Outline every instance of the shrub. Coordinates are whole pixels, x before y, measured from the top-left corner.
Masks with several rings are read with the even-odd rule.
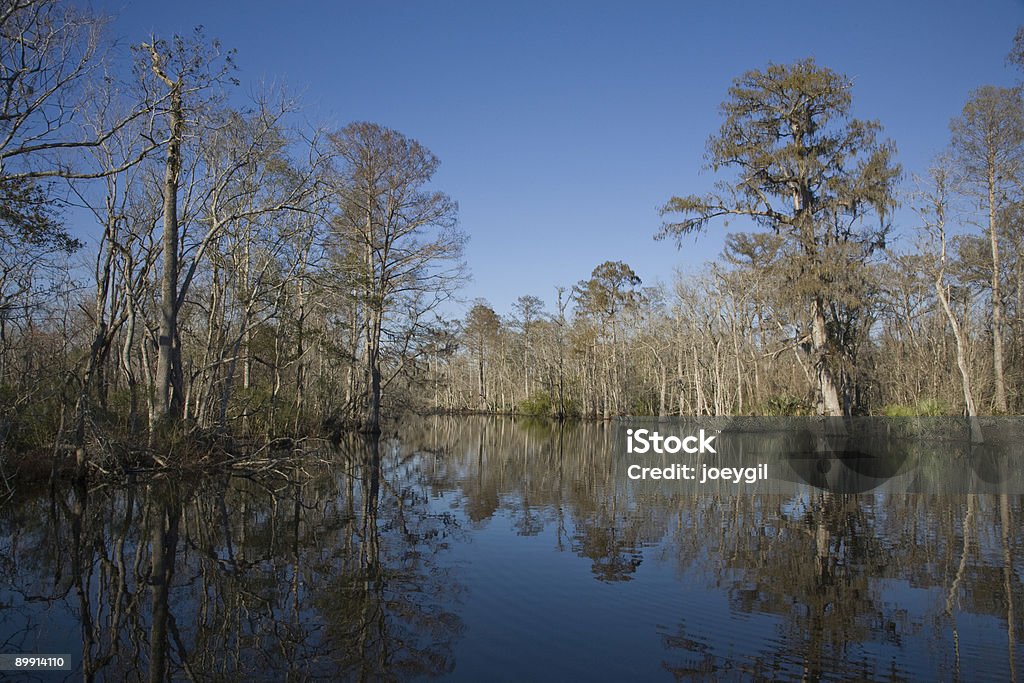
[[[768,399],[763,405],[760,412],[766,416],[798,416],[813,415],[815,411],[814,407],[804,400],[790,395],[780,395]]]
[[[532,416],[549,416],[552,412],[552,405],[550,397],[547,392],[539,391],[532,394],[517,405],[516,412],[523,415]]]

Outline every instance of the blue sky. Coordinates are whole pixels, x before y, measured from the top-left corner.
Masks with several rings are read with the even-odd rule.
[[[534,293],[553,307],[555,285],[571,286],[604,260],[627,261],[646,283],[671,282],[676,266],[692,270],[718,255],[726,229],[719,225],[677,250],[673,243],[652,240],[661,223],[657,209],[672,195],[707,191],[715,176],[702,170],[705,141],[719,126],[718,109],[733,78],[748,70],[808,56],[853,78],[855,115],[879,119],[897,146],[907,177],[922,172],[948,141],[948,125],[975,86],[1016,83],[1019,74],[1004,64],[1017,26],[1024,23],[1024,3],[1012,0],[880,2],[500,2],[266,2],[112,0],[94,3],[96,9],[113,15],[112,33],[126,42],[190,31],[198,23],[227,47],[235,47],[242,84],[264,81],[284,83],[300,94],[310,121],[340,127],[353,120],[370,120],[396,129],[428,146],[442,161],[435,184],[459,202],[461,228],[471,237],[465,254],[474,278],[462,293],[467,300],[483,296],[505,315],[518,295]],[[914,216],[904,209],[898,216],[898,227],[910,227]]]

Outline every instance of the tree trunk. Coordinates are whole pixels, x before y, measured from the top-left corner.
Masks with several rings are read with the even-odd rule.
[[[996,213],[996,182],[995,163],[994,159],[989,163],[988,184],[988,212],[989,232],[992,256],[992,277],[991,281],[992,293],[993,355],[994,381],[994,401],[996,411],[1006,414],[1008,410],[1005,382],[1003,339],[1002,335],[1003,315],[1000,281],[1000,258],[998,240]]]
[[[169,115],[171,132],[168,147],[163,188],[163,269],[161,286],[160,317],[158,336],[158,348],[155,407],[158,420],[181,418],[181,397],[183,385],[180,351],[177,343],[178,285],[178,224],[177,199],[180,164],[180,148],[183,124],[183,114],[180,82],[172,85]]]
[[[298,309],[296,321],[297,325],[296,334],[296,363],[295,386],[295,429],[297,433],[302,418],[305,405],[306,366],[305,357],[306,352],[304,336],[306,315],[303,282],[300,276],[297,285],[297,303]]]
[[[663,417],[668,414],[667,405],[668,375],[666,365],[661,362],[660,369],[660,383],[659,406],[658,413],[659,417]]]
[[[367,368],[368,372],[367,401],[367,412],[363,430],[371,434],[380,434],[380,426],[381,382],[380,357],[380,341],[382,322],[382,311],[373,309],[368,316]]]
[[[935,283],[935,290],[952,329],[956,345],[957,363],[961,377],[961,381],[970,428],[970,437],[972,442],[980,443],[983,439],[972,390],[968,362],[966,355],[966,341],[958,321],[950,305],[948,295],[942,281],[943,276],[941,272]]]
[[[818,411],[825,416],[843,416],[844,412],[839,399],[839,393],[831,369],[828,364],[828,342],[824,307],[824,303],[820,297],[816,297],[813,302],[812,315],[812,345],[815,362],[815,367],[821,403]]]

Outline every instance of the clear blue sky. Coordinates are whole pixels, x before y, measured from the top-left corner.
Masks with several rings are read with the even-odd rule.
[[[518,295],[534,293],[553,307],[555,285],[571,286],[604,260],[623,260],[648,283],[671,282],[675,267],[695,268],[718,255],[726,230],[719,225],[678,251],[673,243],[652,241],[661,221],[656,209],[672,195],[707,191],[714,177],[702,169],[705,140],[719,127],[718,108],[733,78],[748,70],[808,56],[853,78],[856,116],[879,119],[897,146],[906,174],[922,173],[948,140],[948,121],[958,113],[972,88],[985,84],[1012,84],[1019,75],[1004,64],[1017,26],[1024,23],[1024,3],[1012,0],[843,2],[534,2],[514,1],[350,2],[179,0],[102,0],[95,7],[114,16],[113,34],[134,43],[151,33],[164,37],[203,24],[207,34],[238,50],[239,76],[245,85],[262,80],[286,83],[301,94],[311,121],[340,126],[357,119],[378,122],[419,140],[442,160],[435,184],[459,202],[461,226],[470,236],[466,257],[474,275],[463,297],[484,297],[505,315]],[[905,224],[913,215],[905,211],[898,216]]]

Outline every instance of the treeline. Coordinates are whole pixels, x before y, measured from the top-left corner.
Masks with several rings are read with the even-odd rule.
[[[558,290],[550,302],[524,295],[505,318],[480,301],[460,320],[445,319],[466,273],[455,201],[431,185],[439,161],[426,147],[399,132],[367,121],[315,129],[301,123],[297,102],[284,92],[239,85],[232,54],[198,30],[190,36],[139,37],[128,54],[116,51],[104,38],[104,21],[57,0],[17,0],[0,9],[0,396],[0,443],[7,450],[105,444],[111,435],[150,436],[190,429],[264,435],[380,428],[382,416],[404,410],[515,411],[559,417],[657,414],[939,412],[1019,413],[1024,266],[1021,255],[1024,112],[1019,88],[980,87],[953,123],[949,150],[916,193],[898,193],[902,173],[878,123],[851,118],[851,81],[809,60],[750,72],[737,79],[723,108],[724,126],[708,143],[709,166],[722,176],[716,194],[671,198],[660,237],[680,238],[724,217],[747,216],[764,230],[730,235],[718,263],[667,286],[646,287],[628,265],[612,260],[596,267],[590,279]],[[892,242],[894,210],[899,202],[920,210],[916,225],[901,225],[902,242]],[[1011,57],[1020,63],[1020,39]]]
[[[722,129],[708,140],[708,167],[721,177],[714,193],[672,198],[662,210],[667,219],[658,237],[680,240],[716,221],[744,217],[764,230],[729,234],[720,258],[699,273],[679,275],[673,284],[645,288],[630,265],[614,260],[596,266],[590,279],[558,291],[553,312],[536,296],[521,296],[506,319],[480,300],[463,320],[462,352],[436,367],[434,404],[442,408],[606,417],[622,414],[968,414],[1021,413],[1024,358],[1024,102],[1020,88],[979,87],[950,126],[951,138],[926,178],[912,178],[903,192],[895,144],[883,138],[880,123],[851,118],[851,80],[810,60],[748,72],[736,79],[724,104]],[[901,202],[917,215],[911,224],[893,225],[894,211]],[[1010,61],[1024,65],[1024,32],[1019,32]]]
[[[813,415],[821,412],[807,325],[779,267],[763,268],[729,261],[754,241],[777,242],[773,236],[730,235],[722,261],[693,274],[678,274],[671,286],[643,287],[628,265],[616,261],[599,265],[592,278],[561,294],[563,302],[596,290],[620,301],[605,309],[577,308],[574,313],[546,314],[538,297],[521,296],[508,317],[499,316],[486,302],[476,302],[464,322],[464,345],[457,355],[439,360],[432,370],[433,405],[444,411],[513,412],[532,415],[601,417],[619,415]],[[965,411],[964,394],[957,368],[957,344],[927,272],[900,266],[921,261],[920,254],[898,254],[872,265],[876,295],[860,324],[855,365],[844,374],[850,414],[915,415],[960,415]],[[972,287],[958,286],[955,312],[964,335],[970,375],[981,414],[996,414],[990,319],[980,280]],[[1021,344],[1019,302],[1012,298],[1006,309],[1014,331],[1005,347],[1010,411],[1020,413],[1019,377],[1024,369]],[[616,291],[615,273],[626,273],[635,285]]]

